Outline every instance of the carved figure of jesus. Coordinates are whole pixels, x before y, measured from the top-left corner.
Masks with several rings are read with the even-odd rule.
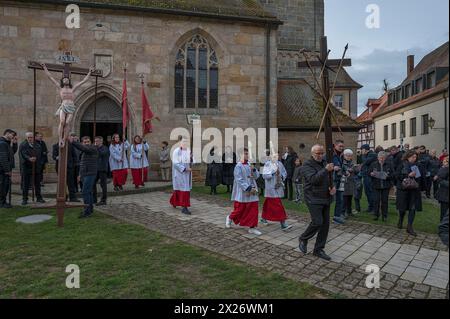
[[[59,145],[62,149],[65,145],[65,141],[69,133],[71,128],[71,124],[76,107],[74,103],[75,96],[74,93],[79,87],[88,81],[91,74],[95,69],[94,67],[91,67],[86,77],[80,82],[72,86],[71,80],[65,75],[59,82],[52,77],[45,64],[41,64],[46,74],[53,83],[60,89],[59,93],[62,101],[60,106],[55,114],[57,116],[59,116],[59,125],[58,129],[59,139]]]

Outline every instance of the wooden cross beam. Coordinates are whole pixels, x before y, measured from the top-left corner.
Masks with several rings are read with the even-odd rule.
[[[330,98],[333,93],[334,88],[330,89],[329,70],[333,70],[336,68],[347,66],[351,66],[351,59],[327,59],[329,54],[327,42],[327,37],[321,37],[320,50],[320,56],[318,57],[318,61],[307,61],[298,63],[298,68],[319,67],[323,69],[322,80],[322,84],[324,108],[324,129],[325,133],[326,155],[328,163],[332,163],[333,153],[333,143],[331,115],[331,110],[326,106],[329,105]]]
[[[334,71],[333,69],[334,67],[338,67],[341,61],[342,60],[335,59],[331,59],[333,60],[328,60],[326,61],[326,65],[325,65],[328,70],[330,70]],[[321,53],[321,55],[318,61],[310,61],[310,65],[313,67],[323,67],[323,61],[325,61],[327,56],[323,57]],[[352,66],[352,60],[350,59],[343,59],[343,66]],[[298,62],[298,67],[300,68],[304,68],[308,66],[307,62],[303,61],[302,62]]]
[[[86,68],[76,67],[70,66],[70,73],[72,74],[83,75],[87,75],[90,69]],[[65,71],[65,67],[64,65],[52,64],[46,64],[47,67],[50,72],[57,72],[64,73]],[[43,69],[40,63],[35,61],[29,61],[28,64],[28,68],[33,69],[39,70],[43,70]],[[103,75],[103,71],[101,70],[97,70],[97,69],[90,75],[97,77],[102,77]]]

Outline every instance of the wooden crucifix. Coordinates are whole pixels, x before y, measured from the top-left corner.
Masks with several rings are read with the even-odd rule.
[[[102,76],[102,70],[92,70],[84,68],[71,67],[72,63],[78,62],[78,59],[72,55],[70,51],[66,51],[57,58],[64,65],[52,64],[44,65],[35,61],[29,61],[28,68],[33,69],[34,73],[34,105],[33,126],[35,131],[36,115],[36,70],[45,70],[62,73],[64,78],[70,80],[71,74],[87,75],[89,74],[96,77]],[[57,214],[58,226],[63,228],[64,222],[64,212],[66,208],[75,207],[79,207],[79,205],[66,205],[66,190],[67,168],[68,145],[67,140],[68,136],[63,135],[63,139],[66,143],[61,144],[61,139],[59,143],[58,176],[57,197],[56,206],[40,206],[35,208],[56,208]],[[51,78],[54,83],[58,85],[57,81]],[[61,108],[67,106],[61,105]],[[63,112],[62,108],[59,112]]]
[[[323,37],[321,37],[320,50],[320,57],[318,57],[318,61],[306,61],[297,63],[299,68],[310,68],[314,67],[321,68],[321,89],[319,86],[318,90],[321,90],[324,106],[323,120],[319,129],[319,135],[322,130],[322,126],[324,126],[326,153],[327,162],[332,164],[333,152],[333,133],[331,117],[333,115],[330,107],[332,103],[331,100],[338,75],[342,67],[347,66],[351,66],[351,59],[345,59],[345,55],[348,48],[348,44],[345,50],[342,59],[328,59],[329,54],[327,42],[327,37]],[[336,77],[332,88],[330,88],[329,74],[329,70],[336,71]]]

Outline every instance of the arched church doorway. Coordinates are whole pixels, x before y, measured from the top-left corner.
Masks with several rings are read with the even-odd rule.
[[[94,121],[96,124],[96,136],[102,136],[107,146],[113,134],[117,133],[122,135],[122,110],[120,105],[109,97],[104,96],[97,99],[96,111],[94,112],[95,107],[93,101],[86,109],[81,119],[80,126],[80,136],[90,136],[92,139],[94,132]]]

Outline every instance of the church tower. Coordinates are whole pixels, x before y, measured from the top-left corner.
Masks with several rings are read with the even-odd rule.
[[[320,42],[320,37],[324,35],[324,0],[257,0],[266,10],[285,23],[278,28],[278,77],[283,78],[297,78],[305,75],[297,70],[297,63],[300,59],[299,54],[299,49],[307,49],[312,51],[319,50]]]

